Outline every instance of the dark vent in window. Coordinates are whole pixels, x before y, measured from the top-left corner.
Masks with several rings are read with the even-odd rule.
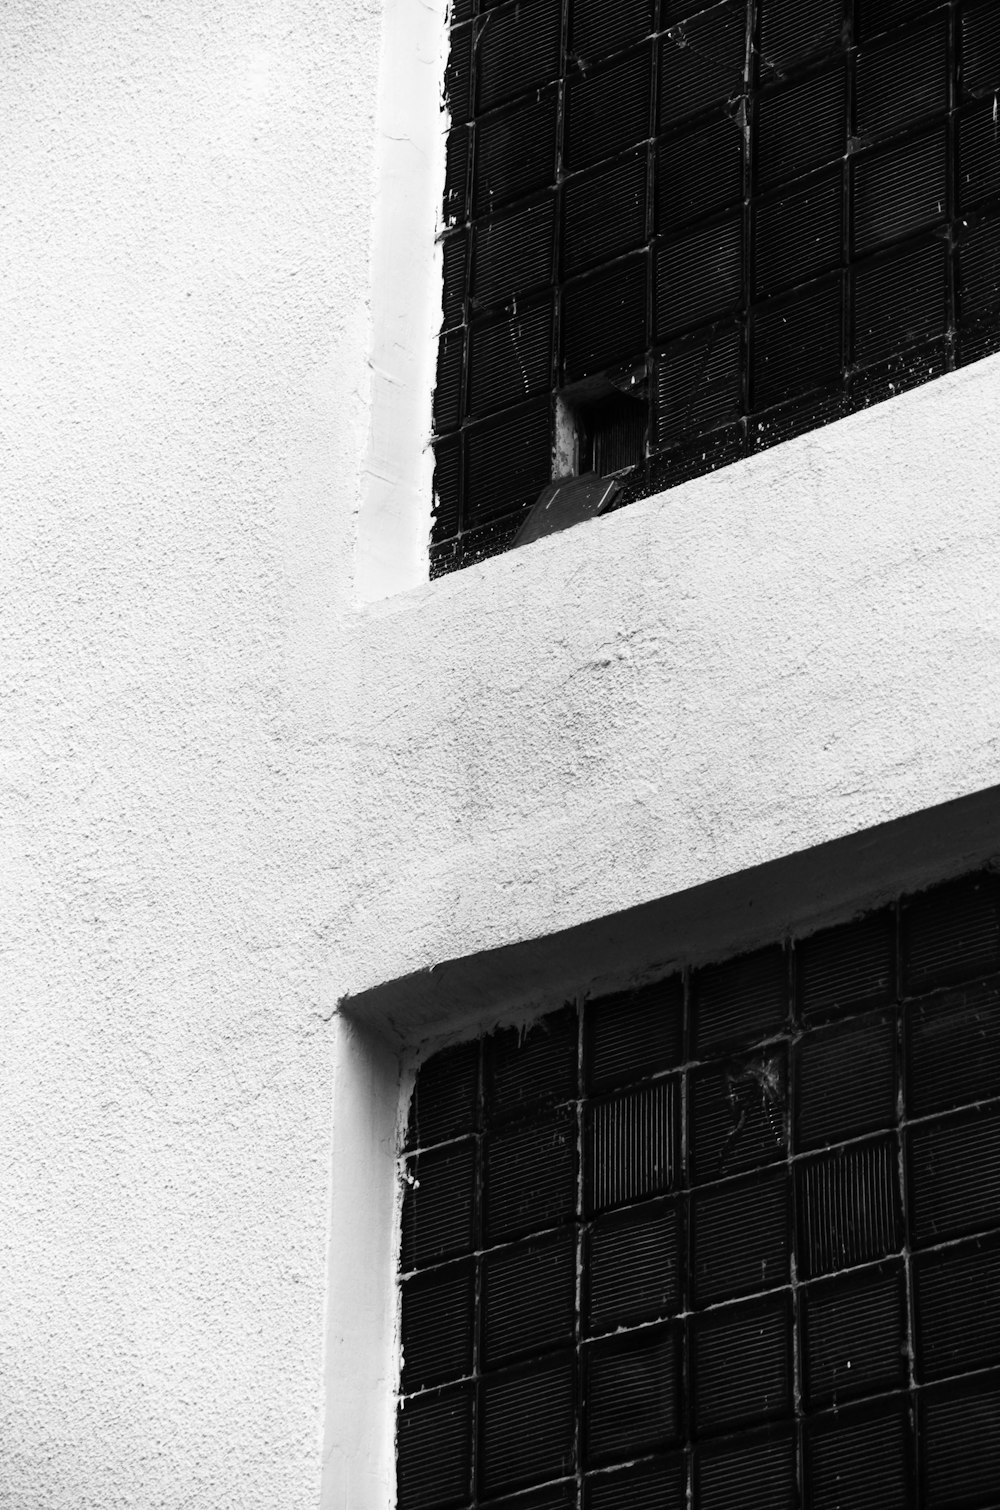
[[[995,141],[995,126],[992,103],[988,102],[963,119],[959,127],[959,189],[961,206],[964,210],[1000,192],[1000,165],[997,160]]]
[[[492,211],[503,202],[544,187],[552,178],[555,158],[556,100],[554,93],[495,115],[486,117],[477,124],[473,192],[473,211],[476,216]]]
[[[668,447],[694,434],[719,427],[738,419],[740,398],[740,332],[736,327],[716,325],[680,340],[660,356],[657,369],[657,445]]]
[[[723,208],[741,199],[743,191],[743,137],[738,120],[728,116],[693,131],[667,140],[660,146],[657,167],[658,204],[657,228],[668,232],[687,221]]]
[[[842,289],[838,280],[814,284],[800,294],[761,306],[755,313],[751,328],[751,376],[756,403],[763,408],[825,386],[842,363]]]
[[[440,462],[431,551],[433,576],[519,544],[523,516],[558,470],[617,479],[616,507],[675,486],[879,402],[1000,349],[1000,154],[996,149],[995,95],[1000,88],[1000,23],[992,0],[642,0],[511,0],[472,7],[466,0],[453,17],[445,93],[450,114],[444,208],[445,304],[434,416],[435,439],[461,434],[462,464]],[[638,375],[627,395],[619,386],[622,371]]]
[[[700,322],[722,314],[738,299],[743,277],[741,219],[735,216],[659,249],[656,260],[656,310],[658,335],[668,336]]]
[[[542,399],[496,420],[484,423],[468,431],[466,441],[466,472],[469,502],[475,506],[469,522],[483,522],[491,517],[532,503],[550,477],[549,402]]]
[[[946,884],[839,926],[617,993],[579,1000],[530,1024],[435,1053],[419,1067],[400,1167],[403,1201],[400,1265],[402,1361],[397,1453],[401,1510],[823,1510],[992,1510],[1000,1495],[1000,1185],[1000,951],[996,878],[991,871]]]
[[[862,364],[885,359],[893,352],[944,334],[946,329],[948,292],[946,248],[942,242],[934,242],[909,251],[904,255],[881,260],[858,269],[855,283],[854,330],[854,359]]]
[[[858,252],[868,251],[928,226],[944,218],[947,205],[946,165],[946,133],[937,130],[931,135],[855,163],[853,173],[854,246]]]

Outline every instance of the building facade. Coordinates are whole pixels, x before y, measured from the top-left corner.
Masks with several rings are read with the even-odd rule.
[[[382,1509],[394,1500],[401,1155],[416,1066],[445,1045],[822,930],[992,863],[1000,850],[996,524],[1000,359],[987,356],[894,398],[550,538],[430,580],[433,411],[443,264],[438,206],[445,178],[444,7],[339,3],[57,6],[16,0],[6,22],[3,350],[3,941],[0,1506]]]

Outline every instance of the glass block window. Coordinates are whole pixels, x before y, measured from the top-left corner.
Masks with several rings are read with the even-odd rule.
[[[837,1510],[950,1510],[1000,1504],[1000,877],[985,872],[937,888],[843,926],[612,996],[572,1003],[525,1031],[501,1031],[431,1057],[418,1073],[402,1167],[404,1200],[400,1282],[403,1356],[397,1437],[399,1510]]]
[[[873,403],[1000,348],[1000,154],[997,150],[997,92],[1000,87],[1000,11],[992,0],[484,0],[456,0],[445,89],[450,116],[444,208],[444,298],[434,410],[436,473],[431,572],[441,573],[505,548],[552,473],[557,430],[576,436],[577,470],[621,475],[620,504],[669,487]]]

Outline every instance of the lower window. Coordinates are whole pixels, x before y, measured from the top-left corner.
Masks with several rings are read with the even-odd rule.
[[[399,1510],[433,1510],[487,1504],[510,1510],[763,1510],[973,1507],[1000,1501],[1000,880],[986,872],[929,891],[834,929],[612,996],[571,1003],[523,1031],[508,1029],[438,1053],[420,1068],[409,1116],[401,1248],[403,1365],[396,1431]]]

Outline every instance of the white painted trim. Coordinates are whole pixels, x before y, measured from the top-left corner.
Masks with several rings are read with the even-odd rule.
[[[398,1379],[399,1351],[395,1273],[401,1206],[395,1159],[401,1142],[400,1107],[408,1104],[409,1090],[401,1083],[399,1055],[367,1029],[338,1016],[332,1115],[333,1130],[324,1363],[324,1409],[320,1510],[387,1510],[395,1501],[394,1444],[394,1402]]]
[[[377,131],[371,295],[372,321],[370,426],[357,529],[355,588],[359,602],[372,602],[427,581],[434,457],[429,444],[437,339],[441,311],[442,251],[436,238],[444,181],[447,116],[442,107],[442,88],[447,47],[446,0],[387,0],[384,10]]]

